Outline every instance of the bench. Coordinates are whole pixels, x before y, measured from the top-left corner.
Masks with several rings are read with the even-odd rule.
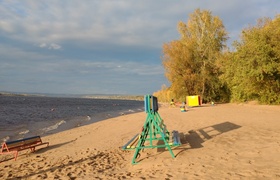
[[[47,144],[46,148],[47,147],[49,146],[49,142],[42,142],[41,137],[39,136],[33,136],[35,137],[31,137],[23,139],[12,141],[8,141],[3,143],[2,145],[0,154],[14,154],[14,158],[16,161],[18,154],[18,152],[23,150],[30,149],[32,153],[33,152],[34,152],[36,147],[39,146]]]
[[[136,148],[137,143],[138,145],[139,138],[140,140],[139,134],[137,134],[123,146],[122,147],[123,150],[128,149],[132,149]]]
[[[166,133],[165,132],[164,137],[166,137],[168,141],[168,144],[171,146],[179,146],[181,145],[180,136],[179,132],[175,130],[173,131],[172,132],[172,136],[169,136],[169,132],[168,134]],[[135,149],[141,137],[140,138],[140,134],[137,134],[123,146],[122,147],[123,150],[128,149]]]

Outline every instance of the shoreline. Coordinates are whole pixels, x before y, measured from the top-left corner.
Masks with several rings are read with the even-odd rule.
[[[140,132],[146,117],[146,112],[141,112],[120,116],[46,136],[42,138],[44,142],[50,142],[50,147],[39,149],[34,153],[22,151],[17,161],[11,160],[2,161],[4,156],[0,154],[1,164],[0,177],[4,179],[20,178],[25,179],[87,179],[91,178],[108,179],[150,179],[154,178],[181,179],[185,178],[196,179],[219,178],[224,179],[228,178],[255,179],[261,178],[268,179],[280,178],[280,137],[280,124],[279,120],[280,114],[280,106],[224,104],[213,106],[207,106],[188,108],[186,112],[180,112],[179,108],[160,107],[159,112],[169,131],[178,130],[180,134],[182,145],[173,149],[176,158],[172,158],[167,150],[157,149],[146,149],[137,160],[140,164],[132,165],[131,161],[135,150],[121,150],[120,147],[130,140],[135,134]]]

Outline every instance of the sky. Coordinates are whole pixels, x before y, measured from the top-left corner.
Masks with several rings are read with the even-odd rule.
[[[211,11],[213,16],[219,16],[228,32],[229,39],[227,43],[229,47],[233,41],[238,39],[242,29],[256,24],[257,19],[265,17],[273,18],[280,13],[280,0],[178,0],[174,1],[168,0],[49,0],[0,0],[0,91],[35,93],[68,94],[119,94],[140,95],[151,94],[161,89],[163,85],[169,86],[170,84],[164,75],[165,71],[162,62],[162,45],[180,38],[177,29],[177,25],[179,21],[187,22],[190,14],[198,8]]]

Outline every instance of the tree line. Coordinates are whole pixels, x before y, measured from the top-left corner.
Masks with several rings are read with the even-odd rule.
[[[180,21],[177,28],[180,35],[180,39],[163,44],[163,50],[162,63],[165,70],[165,75],[170,83],[170,87],[163,85],[161,89],[153,94],[162,102],[167,102],[173,99],[180,101],[185,101],[186,96],[193,95],[200,95],[204,103],[213,101],[218,102],[236,102],[257,101],[262,104],[280,104],[280,15],[276,15],[274,19],[268,18],[264,18],[258,19],[256,26],[250,26],[242,30],[239,41],[234,41],[231,50],[227,47],[228,33],[225,28],[221,19],[217,16],[212,15],[212,11],[196,9],[190,16],[186,23]]]

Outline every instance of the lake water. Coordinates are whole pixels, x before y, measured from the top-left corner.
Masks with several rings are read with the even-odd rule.
[[[144,101],[128,100],[102,99],[72,98],[46,97],[16,96],[0,96],[0,141],[15,140],[36,135],[44,136],[62,131],[89,124],[110,118],[126,114],[144,111]]]

